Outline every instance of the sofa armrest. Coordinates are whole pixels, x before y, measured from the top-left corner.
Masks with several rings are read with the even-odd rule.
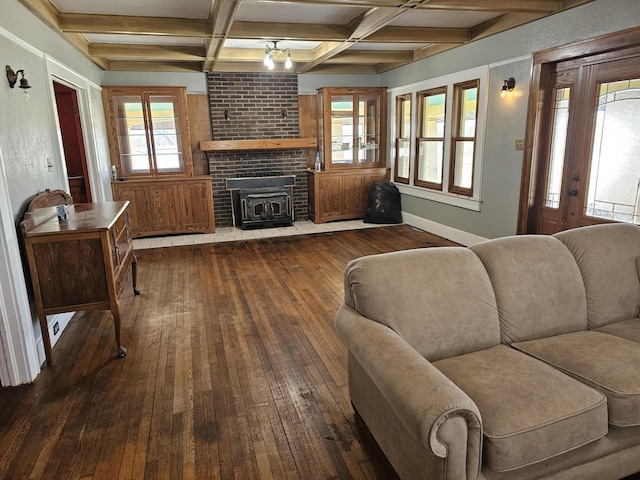
[[[338,335],[371,378],[410,434],[436,456],[452,462],[449,472],[456,471],[470,479],[477,479],[481,466],[482,428],[481,415],[475,403],[458,387],[392,330],[386,326],[366,318],[347,305],[343,305],[337,313],[335,324]],[[466,435],[448,435],[447,431],[459,431],[458,427],[447,428],[449,423],[466,425]]]

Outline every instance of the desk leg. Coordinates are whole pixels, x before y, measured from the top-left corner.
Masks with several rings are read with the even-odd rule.
[[[127,350],[122,346],[121,341],[121,332],[120,334],[121,326],[121,320],[120,307],[119,303],[116,301],[111,304],[111,310],[114,320],[114,326],[116,341],[117,353],[119,357],[125,357],[127,354]]]
[[[54,363],[53,358],[51,343],[48,327],[46,316],[45,314],[39,311],[38,314],[41,330],[43,340],[43,344],[45,352],[47,366],[53,367]]]
[[[137,258],[134,251],[131,264],[132,274],[132,280],[134,295],[139,296],[140,292],[137,288]]]

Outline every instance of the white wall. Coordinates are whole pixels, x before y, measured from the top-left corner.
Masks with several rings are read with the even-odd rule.
[[[4,65],[10,65],[15,70],[24,69],[32,87],[29,91],[30,98],[26,100],[20,87],[10,88],[4,74],[0,83],[0,104],[2,108],[0,119],[0,157],[3,165],[0,171],[0,185],[3,190],[0,195],[0,221],[3,227],[0,231],[0,314],[2,321],[0,332],[0,350],[0,379],[5,386],[32,381],[39,370],[43,355],[40,330],[33,308],[29,306],[19,250],[16,227],[29,201],[36,195],[47,189],[67,189],[66,172],[59,138],[51,77],[53,72],[83,83],[87,93],[83,95],[83,130],[88,122],[90,128],[85,131],[85,142],[94,163],[95,174],[102,179],[102,169],[98,162],[109,162],[103,129],[93,130],[92,125],[100,125],[104,118],[99,92],[102,76],[101,70],[45,25],[16,0],[3,0],[0,18],[0,56],[4,73]],[[53,162],[53,172],[47,168],[47,158]],[[100,185],[98,189],[106,191],[108,187]]]

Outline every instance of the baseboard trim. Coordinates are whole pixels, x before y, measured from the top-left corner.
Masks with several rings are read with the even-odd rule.
[[[402,211],[402,214],[404,223],[455,242],[468,246],[487,240],[486,238],[461,230],[445,225],[411,214]]]

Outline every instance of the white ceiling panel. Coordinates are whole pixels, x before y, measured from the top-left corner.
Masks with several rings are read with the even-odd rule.
[[[358,42],[349,49],[354,50],[382,51],[386,50],[391,51],[397,50],[398,51],[403,50],[407,50],[411,51],[416,49],[421,48],[426,44],[422,43],[384,43],[362,42]]]
[[[428,27],[447,28],[470,28],[500,15],[499,13],[491,12],[478,12],[458,11],[458,12],[430,10],[429,11],[416,9],[397,18],[388,24],[392,26]]]
[[[233,39],[226,39],[224,43],[224,48],[233,48],[264,49],[267,44],[271,47],[273,46],[273,42],[264,40],[255,40]],[[305,41],[297,41],[283,40],[277,42],[277,47],[280,49],[305,50],[311,50],[318,46],[321,42]]]
[[[285,2],[268,2],[249,0],[245,0],[240,5],[234,19],[240,21],[284,23],[307,23],[337,25],[345,25],[352,19],[365,12],[366,8],[358,7],[327,5],[317,5],[293,4]],[[278,32],[273,32],[276,37]]]
[[[68,0],[51,0],[52,4],[63,13],[73,13],[119,15],[150,16],[207,19],[211,5],[211,0],[110,0],[106,1]]]

